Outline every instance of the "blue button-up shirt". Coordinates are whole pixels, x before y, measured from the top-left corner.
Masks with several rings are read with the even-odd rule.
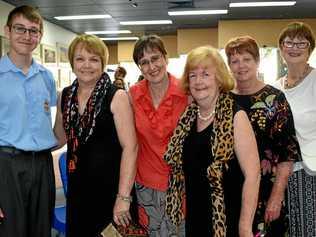
[[[26,76],[22,70],[16,67],[7,55],[0,58],[0,146],[11,146],[28,151],[38,151],[51,148],[57,144],[52,128],[51,111],[51,107],[56,105],[57,99],[55,83],[51,72],[46,69],[42,66],[38,64],[33,60],[32,64]]]

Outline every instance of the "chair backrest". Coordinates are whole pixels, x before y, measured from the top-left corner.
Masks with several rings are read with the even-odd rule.
[[[67,195],[67,182],[68,184],[67,177],[67,152],[64,152],[60,155],[59,160],[59,169],[63,186],[64,194],[66,197]]]

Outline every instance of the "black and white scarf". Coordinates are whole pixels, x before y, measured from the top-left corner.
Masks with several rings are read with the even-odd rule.
[[[77,78],[70,87],[62,92],[65,93],[63,106],[63,124],[67,139],[68,143],[68,147],[73,155],[68,163],[68,168],[69,172],[75,171],[77,160],[76,152],[79,145],[85,144],[93,133],[96,123],[96,118],[100,112],[106,94],[109,87],[111,83],[109,76],[105,73],[103,73],[100,78],[97,82],[93,91],[90,96],[88,100],[83,114],[81,116],[79,113],[79,109],[77,93],[79,85]]]

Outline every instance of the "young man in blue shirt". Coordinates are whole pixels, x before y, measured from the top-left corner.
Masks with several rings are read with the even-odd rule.
[[[0,58],[0,194],[0,216],[3,220],[0,226],[0,237],[50,237],[55,197],[55,185],[52,158],[50,149],[57,145],[52,128],[50,107],[56,105],[56,91],[54,79],[51,73],[32,59],[32,52],[39,44],[43,34],[43,20],[37,10],[29,6],[22,6],[14,9],[9,13],[7,23],[4,28],[6,37],[10,40],[10,48],[8,54]]]

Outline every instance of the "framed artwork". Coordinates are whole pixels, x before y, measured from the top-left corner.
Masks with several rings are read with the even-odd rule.
[[[70,85],[71,84],[71,80],[70,75],[71,71],[69,69],[63,68],[59,68],[59,75],[58,79],[59,83],[58,82],[59,88],[59,89],[63,89],[65,87]]]
[[[57,60],[58,66],[65,67],[70,67],[68,59],[68,47],[65,45],[60,43],[56,43],[57,51]]]
[[[36,50],[35,48],[32,54],[34,60],[35,59],[37,62],[38,63],[42,64],[41,49],[41,45],[38,45],[36,48]]]
[[[42,48],[42,56],[43,64],[50,66],[56,66],[57,64],[57,55],[56,48],[54,46],[44,45],[43,43]]]
[[[6,37],[2,36],[1,39],[1,46],[0,53],[1,51],[1,56],[3,56],[8,53],[10,48],[10,44],[8,39]]]

